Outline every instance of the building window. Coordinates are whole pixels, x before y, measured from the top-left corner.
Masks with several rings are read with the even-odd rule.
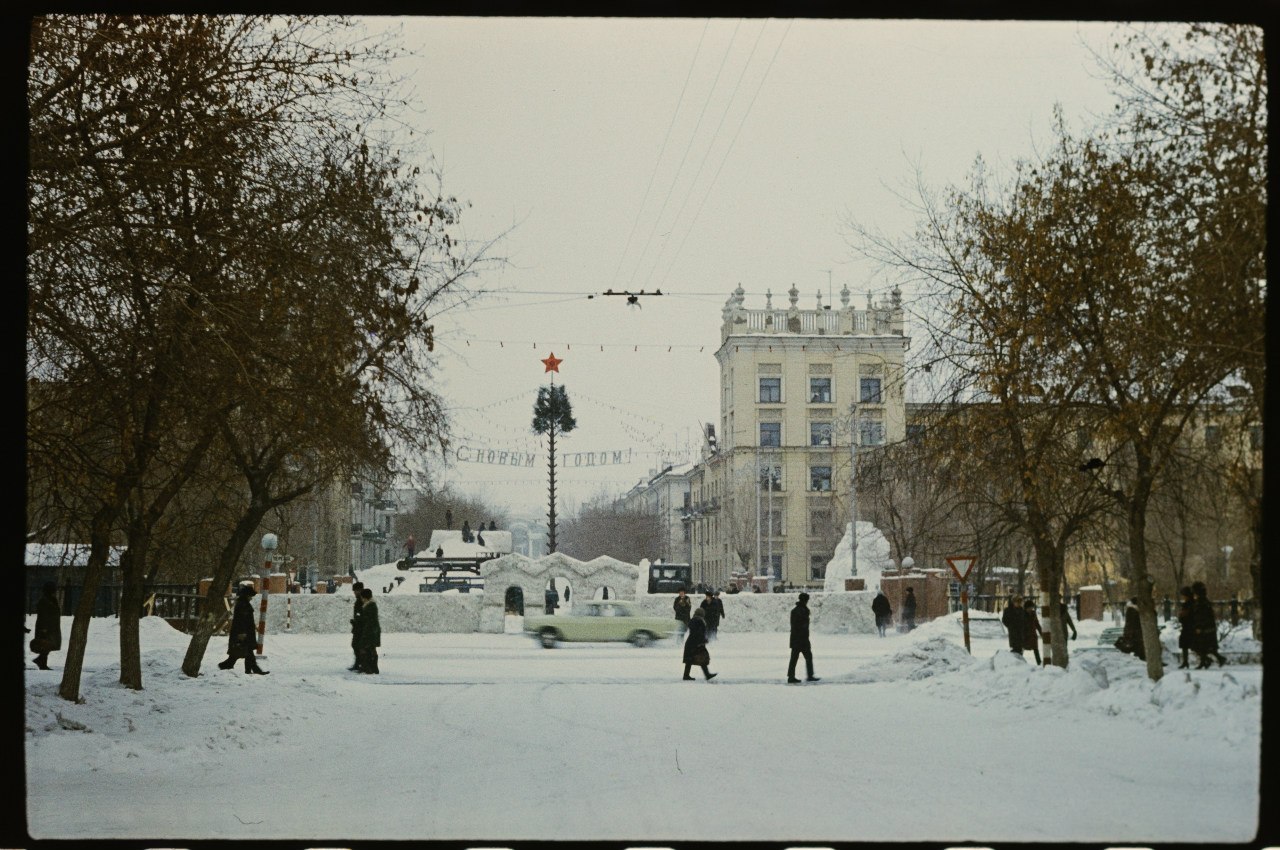
[[[810,521],[809,526],[809,534],[812,536],[820,536],[826,533],[830,526],[831,522],[831,512],[828,510],[811,510],[809,514]]]
[[[860,403],[878,404],[882,403],[881,392],[881,378],[876,378],[862,377],[860,380]]]
[[[832,446],[832,426],[830,422],[810,422],[810,446]]]
[[[760,488],[765,490],[782,491],[782,470],[781,466],[774,466],[770,467],[760,467],[759,484]]]
[[[1214,425],[1207,425],[1204,430],[1204,441],[1207,448],[1215,450],[1220,449],[1222,440],[1220,426]]]
[[[1259,425],[1252,425],[1249,430],[1250,436],[1250,446],[1252,451],[1258,451],[1262,449],[1263,445],[1263,428]]]
[[[770,576],[776,580],[782,579],[782,567],[783,557],[780,553],[770,556],[765,556],[769,559],[765,566],[764,575]]]
[[[781,447],[781,422],[764,422],[759,424],[759,445],[762,447]]]
[[[820,555],[810,555],[810,580],[820,580],[825,578],[825,569],[831,557]]]
[[[810,466],[810,491],[816,491],[829,492],[832,488],[832,468],[829,466]]]
[[[861,445],[868,446],[874,446],[884,444],[884,427],[883,422],[867,420],[860,420],[859,427]]]
[[[773,377],[768,378],[759,378],[759,403],[781,403],[781,378]]]
[[[782,510],[773,510],[769,511],[765,511],[763,532],[766,537],[779,537],[784,536],[784,530],[782,514]]]
[[[826,377],[820,378],[815,378],[811,377],[809,380],[810,386],[810,403],[831,403],[831,379]]]
[[[1092,447],[1092,437],[1088,429],[1082,428],[1076,429],[1076,447],[1077,451],[1084,452],[1088,450]]]
[[[908,441],[915,442],[919,441],[925,434],[926,429],[924,425],[918,424],[908,424],[906,427],[906,437]]]

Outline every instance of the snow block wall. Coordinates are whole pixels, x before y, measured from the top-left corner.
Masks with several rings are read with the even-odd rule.
[[[718,628],[721,633],[744,632],[790,632],[790,613],[797,601],[798,593],[748,593],[728,594],[722,593],[720,598],[724,605],[725,615]],[[831,594],[810,593],[810,633],[840,634],[845,633],[872,633],[876,631],[871,605],[875,595],[874,590]],[[646,594],[636,599],[636,606],[646,615],[675,618],[672,604],[675,594]],[[691,594],[692,605],[697,608],[705,597]]]
[[[607,587],[612,590],[611,596],[623,599],[634,599],[639,567],[607,556],[601,556],[586,563],[560,553],[553,553],[534,560],[519,554],[510,554],[482,563],[480,571],[485,587],[478,628],[480,632],[503,633],[505,629],[505,602],[507,587],[521,588],[526,614],[542,613],[544,593],[548,580],[552,578],[567,580],[572,591],[572,599],[588,600],[593,598],[598,588]]]
[[[483,593],[420,593],[404,595],[379,594],[375,591],[381,629],[385,632],[435,633],[462,633],[478,631]],[[350,631],[354,599],[351,592],[335,594],[273,594],[269,596],[266,624],[268,642],[271,635],[284,633],[287,616],[291,633],[338,633]],[[253,603],[256,623],[259,597],[255,597]]]

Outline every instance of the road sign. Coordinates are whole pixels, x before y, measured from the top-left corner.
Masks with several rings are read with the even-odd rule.
[[[949,556],[945,558],[951,570],[958,580],[963,581],[966,579],[976,560],[976,556]]]
[[[966,650],[971,653],[968,608],[968,598],[971,586],[965,582],[976,560],[975,556],[965,556],[947,556],[946,560],[952,572],[962,585],[961,593],[962,619],[963,633]]]

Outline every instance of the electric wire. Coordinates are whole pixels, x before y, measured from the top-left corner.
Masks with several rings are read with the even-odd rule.
[[[702,32],[673,114],[653,169],[622,252],[619,257],[618,265],[610,279],[610,285],[616,281],[620,270],[625,259],[650,193],[681,107],[695,66],[711,22],[708,18]]]
[[[782,35],[766,69],[747,108],[711,182],[694,216],[693,220],[688,227],[667,271],[660,283],[665,283],[681,253],[706,201],[710,194],[736,142],[756,100],[774,64],[782,46],[786,39],[793,22],[791,21]]]
[[[661,221],[689,154],[709,105],[732,48],[741,24],[740,19],[734,30],[712,83],[686,147],[658,214],[655,218],[644,246],[640,253],[628,284],[629,288],[633,283]]]

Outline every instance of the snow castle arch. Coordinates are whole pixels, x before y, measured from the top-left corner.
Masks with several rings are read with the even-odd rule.
[[[526,613],[541,613],[546,583],[551,577],[564,577],[570,581],[576,596],[585,590],[584,601],[590,599],[597,587],[606,586],[611,589],[611,598],[635,599],[633,588],[637,587],[640,567],[606,556],[583,562],[561,553],[554,553],[535,559],[512,553],[481,563],[480,574],[486,589],[492,588],[500,592],[484,593],[480,614],[478,632],[503,633],[505,628],[505,600],[507,587],[519,587],[523,595]]]

